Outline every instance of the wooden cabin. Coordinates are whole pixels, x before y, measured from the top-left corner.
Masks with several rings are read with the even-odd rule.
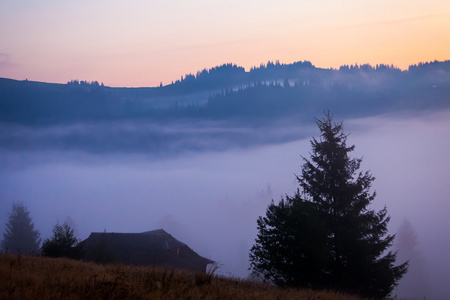
[[[202,257],[185,244],[179,241],[162,229],[138,233],[102,233],[94,232],[80,244],[83,251],[83,259],[87,261],[93,261],[99,263],[117,263],[133,265],[169,267],[197,272],[205,272],[207,265],[214,262],[206,258]]]

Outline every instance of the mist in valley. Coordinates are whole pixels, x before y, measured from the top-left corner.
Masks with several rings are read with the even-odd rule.
[[[35,147],[2,147],[0,159],[0,228],[2,232],[13,202],[25,202],[43,239],[50,237],[52,228],[57,222],[63,223],[67,218],[74,224],[78,238],[85,239],[92,232],[140,232],[162,228],[203,256],[220,263],[220,274],[245,278],[248,274],[248,253],[256,236],[256,220],[265,210],[271,200],[277,201],[285,194],[292,195],[297,187],[295,175],[301,172],[302,156],[309,157],[310,138],[318,134],[317,128],[310,122],[299,122],[284,126],[275,126],[269,130],[219,126],[213,123],[192,127],[154,128],[154,132],[162,131],[169,132],[190,131],[183,135],[184,142],[162,152],[131,150],[125,147],[113,150],[76,147],[41,146],[49,143],[37,142],[76,130],[83,132],[84,137],[103,138],[104,143],[112,129],[107,126],[95,125],[87,129],[82,125],[74,129],[59,126],[21,130],[3,125],[3,132],[15,132],[32,140]],[[448,252],[450,248],[448,211],[450,211],[448,176],[450,165],[450,125],[449,110],[438,112],[388,114],[365,118],[334,119],[344,121],[344,131],[350,135],[347,143],[356,145],[354,156],[363,157],[362,170],[370,170],[376,178],[373,188],[378,194],[371,206],[379,211],[385,204],[391,216],[390,233],[398,232],[404,220],[408,220],[415,230],[418,242],[415,251],[420,252],[422,267],[407,275],[426,279],[426,294],[414,296],[420,299],[441,299],[450,293],[446,280],[450,276]],[[407,279],[394,292],[400,296],[408,294]],[[115,123],[115,129],[124,130],[130,126],[125,123]],[[182,145],[203,145],[188,148]],[[244,143],[251,136],[252,142]]]

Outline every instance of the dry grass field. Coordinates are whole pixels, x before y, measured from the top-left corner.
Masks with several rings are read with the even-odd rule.
[[[20,255],[0,254],[0,299],[18,299],[22,300],[33,299],[193,299],[259,299],[280,299],[287,300],[291,299],[356,300],[360,298],[323,291],[315,291],[299,289],[283,289],[267,284],[239,279],[216,276],[213,271],[202,274],[197,274],[176,270],[162,269],[150,267],[142,267],[118,265],[102,265],[65,259],[57,259]]]

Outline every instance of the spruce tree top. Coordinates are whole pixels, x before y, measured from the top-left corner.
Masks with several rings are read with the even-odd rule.
[[[311,160],[304,158],[301,176],[296,176],[305,197],[309,200],[315,202],[320,205],[322,210],[329,213],[335,217],[346,215],[352,211],[357,214],[366,208],[375,197],[376,193],[371,193],[370,190],[371,185],[375,178],[368,172],[356,174],[360,167],[362,160],[361,158],[350,158],[349,153],[353,151],[355,146],[347,146],[347,135],[343,133],[343,122],[337,123],[333,122],[332,117],[328,112],[322,120],[315,119],[320,131],[320,139],[312,138],[311,143],[312,149]]]

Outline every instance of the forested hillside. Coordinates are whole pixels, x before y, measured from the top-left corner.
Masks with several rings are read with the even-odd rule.
[[[372,115],[401,110],[439,109],[450,105],[447,95],[450,91],[450,61],[420,64],[411,66],[406,72],[392,66],[380,65],[342,66],[339,70],[315,68],[310,62],[300,62],[287,65],[270,62],[247,72],[241,67],[228,64],[197,72],[197,75],[188,74],[170,85],[151,88],[116,88],[106,87],[96,81],[90,82],[74,80],[65,84],[56,84],[0,79],[0,121],[27,124],[69,123],[82,121],[128,119],[168,120],[183,119],[210,120],[234,118],[243,118],[248,121],[263,119],[267,121],[288,116],[303,117],[329,110],[344,116],[355,116]]]
[[[234,65],[227,64],[186,76],[170,85],[150,88],[121,88],[107,87],[100,83],[73,80],[65,84],[58,84],[0,79],[0,148],[12,150],[68,149],[92,152],[139,152],[169,155],[182,151],[217,150],[291,141],[303,137],[302,126],[313,126],[313,117],[330,110],[339,119],[364,117],[385,114],[414,113],[448,108],[450,104],[450,61],[413,65],[406,72],[392,66],[380,65],[343,66],[337,70],[316,68],[310,62],[300,62],[288,65],[269,63],[247,71]]]

